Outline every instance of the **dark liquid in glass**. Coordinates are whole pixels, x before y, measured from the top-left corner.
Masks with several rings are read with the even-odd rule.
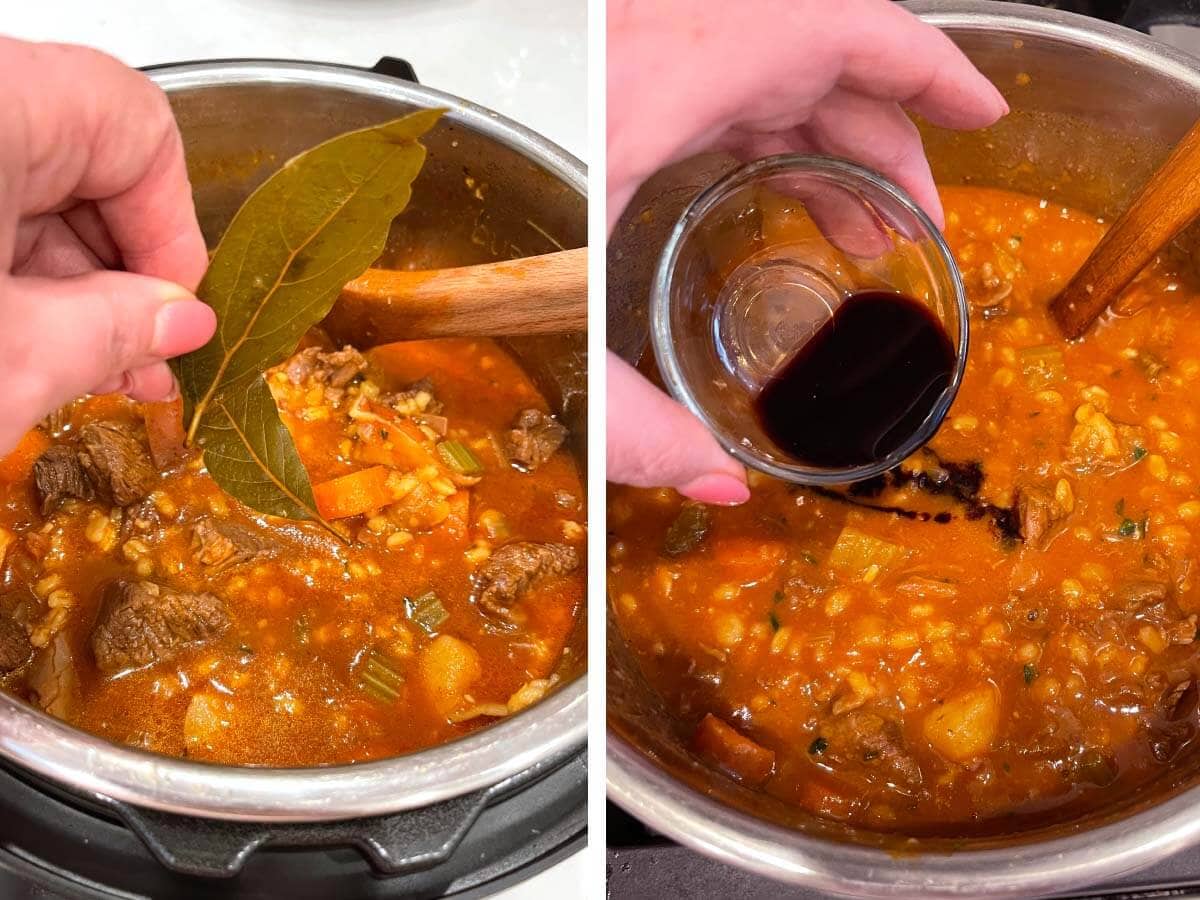
[[[956,361],[955,349],[940,320],[921,302],[899,293],[867,289],[848,296],[829,319],[767,382],[753,403],[762,429],[781,451],[802,463],[831,469],[876,462],[898,448],[921,426],[950,382]]]

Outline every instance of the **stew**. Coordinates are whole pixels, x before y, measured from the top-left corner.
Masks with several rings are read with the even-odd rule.
[[[1130,796],[1196,744],[1199,591],[1194,560],[1200,537],[1199,473],[1200,306],[1196,291],[1163,259],[1144,272],[1105,319],[1082,342],[1063,343],[1046,309],[1104,232],[1102,221],[1047,200],[984,188],[946,188],[947,237],[963,272],[972,310],[972,342],[965,380],[945,423],[930,444],[885,477],[831,491],[797,487],[752,475],[752,499],[739,509],[705,508],[665,490],[611,489],[609,503],[608,589],[617,621],[645,673],[678,715],[697,755],[722,772],[816,815],[884,832],[948,836],[1001,832],[1073,817]]]
[[[266,377],[314,486],[318,508],[334,528],[256,515],[224,494],[207,476],[199,453],[170,445],[181,412],[176,404],[140,406],[118,396],[86,397],[49,418],[0,463],[0,667],[6,688],[84,730],[152,751],[229,764],[291,766],[343,763],[400,754],[453,739],[533,704],[554,687],[583,601],[584,491],[574,460],[563,446],[567,435],[529,378],[500,346],[486,339],[397,343],[363,353],[326,345],[315,332],[307,346]]]

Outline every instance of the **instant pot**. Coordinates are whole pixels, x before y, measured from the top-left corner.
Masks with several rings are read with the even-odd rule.
[[[520,879],[583,847],[586,831],[586,623],[581,621],[565,655],[558,690],[524,712],[458,740],[409,755],[359,764],[305,769],[234,768],[171,758],[109,743],[0,693],[0,897],[419,897],[484,895]],[[418,107],[445,107],[447,115],[424,140],[429,153],[408,209],[394,224],[383,263],[418,268],[466,265],[586,245],[586,171],[579,161],[539,136],[489,110],[417,84],[408,63],[387,58],[371,70],[303,62],[246,60],[199,62],[153,67],[149,75],[167,92],[183,135],[201,225],[211,246],[250,192],[289,157],[339,133],[386,121]],[[572,450],[586,472],[586,335],[514,337],[506,342],[571,431]]]
[[[1073,822],[1003,836],[946,841],[849,830],[738,785],[696,759],[656,693],[641,675],[610,614],[608,630],[608,797],[650,829],[641,846],[661,835],[723,863],[822,893],[858,897],[1045,896],[1113,880],[1173,889],[1181,878],[1200,885],[1200,854],[1186,852],[1200,844],[1200,759],[1195,754],[1111,806]],[[902,5],[945,31],[1005,95],[1013,112],[994,127],[981,132],[957,133],[921,127],[937,181],[1004,187],[1059,201],[1109,218],[1118,212],[1200,114],[1200,60],[1128,28],[1062,10],[984,0],[926,0]],[[609,243],[609,346],[632,361],[646,345],[645,300],[649,279],[669,230],[692,197],[737,163],[714,154],[689,161],[657,174],[633,200]],[[645,854],[655,864],[638,866],[638,856],[610,848],[610,886],[614,896],[672,896],[664,878],[696,890],[710,861],[677,857],[669,870],[660,847]],[[1137,28],[1197,22],[1195,2],[1074,3],[1087,12],[1123,15]],[[1177,243],[1184,259],[1200,260],[1200,232],[1193,226]],[[728,894],[751,896],[750,885],[731,877],[704,885],[725,884]],[[778,896],[778,884],[755,896]]]

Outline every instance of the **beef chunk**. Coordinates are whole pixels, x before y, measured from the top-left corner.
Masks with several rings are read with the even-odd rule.
[[[121,426],[107,422],[87,423],[79,430],[82,447],[79,453],[80,462],[100,497],[122,507],[131,505],[145,497],[150,491],[157,474],[142,443],[128,434]]]
[[[527,409],[520,413],[513,427],[505,436],[505,448],[511,462],[524,471],[533,471],[543,464],[565,441],[568,430],[552,416],[535,409]]]
[[[1052,527],[1062,517],[1052,496],[1047,492],[1038,488],[1026,486],[1018,488],[1016,505],[1020,522],[1020,534],[1026,545],[1040,549],[1046,545]]]
[[[914,757],[907,749],[901,727],[897,721],[868,709],[857,709],[834,717],[823,723],[820,732],[827,745],[824,754],[831,761],[866,763],[868,768],[877,770],[887,782],[901,787],[914,788],[920,785],[922,777]]]
[[[192,551],[199,563],[219,571],[268,555],[269,551],[264,541],[248,528],[229,522],[216,522],[210,519],[202,519],[192,527]]]
[[[43,515],[49,515],[65,500],[71,498],[90,500],[95,499],[95,490],[84,469],[76,452],[68,446],[56,445],[46,450],[34,463],[33,472],[36,492],[40,500],[40,507]]]
[[[1200,702],[1200,695],[1194,679],[1185,679],[1165,692],[1160,705],[1168,720],[1177,721],[1193,716]]]
[[[366,370],[366,360],[359,351],[348,345],[338,351],[327,351],[317,347],[310,347],[293,356],[286,366],[286,372],[290,382],[295,385],[303,384],[310,379],[335,387],[345,387]]]
[[[1025,757],[1049,759],[1067,759],[1072,753],[1074,748],[1081,746],[1085,743],[1082,726],[1079,719],[1071,710],[1053,703],[1048,703],[1043,707],[1040,724],[1032,731],[1024,730],[1016,747],[1016,752]]]
[[[146,497],[135,505],[125,508],[121,519],[119,539],[122,544],[136,533],[146,534],[154,530],[161,524],[163,517],[152,497]]]
[[[115,582],[107,589],[99,615],[91,635],[91,646],[98,666],[104,672],[110,674],[172,658],[185,648],[215,638],[228,628],[230,621],[223,602],[213,594],[177,592],[150,582]]]
[[[401,391],[388,397],[388,402],[393,408],[405,415],[417,416],[422,414],[436,416],[440,415],[444,410],[444,406],[436,397],[434,393],[434,386],[429,378],[422,378]]]
[[[1158,761],[1166,763],[1176,758],[1185,747],[1192,743],[1197,733],[1200,710],[1200,695],[1195,680],[1189,678],[1173,686],[1163,695],[1156,715],[1150,718],[1148,724],[1151,751]]]
[[[326,401],[335,404],[341,401],[348,386],[363,375],[367,366],[366,360],[358,350],[348,345],[338,351],[326,351],[319,347],[310,347],[293,356],[286,365],[285,371],[292,385],[300,385],[310,381],[324,385]]]
[[[1170,591],[1170,585],[1161,581],[1143,579],[1126,582],[1118,586],[1114,594],[1115,598],[1124,609],[1133,612],[1139,611],[1160,603],[1166,599]]]
[[[79,680],[73,652],[69,642],[64,633],[60,632],[54,638],[51,643],[38,654],[29,671],[28,686],[33,695],[32,699],[47,712],[59,718],[68,718],[78,705],[80,697]]]
[[[476,576],[476,601],[482,610],[493,617],[512,622],[512,607],[524,592],[538,579],[544,576],[570,573],[580,564],[576,550],[568,545],[553,543],[518,542],[505,545],[497,550],[483,565]]]
[[[123,507],[141,500],[149,493],[156,475],[143,445],[115,423],[102,422],[85,424],[80,430],[81,447],[77,449],[64,445],[57,445],[44,452],[34,464],[34,479],[43,515],[49,515],[67,498],[90,500],[99,498]]]
[[[0,615],[0,674],[6,674],[24,665],[29,659],[32,654],[33,649],[26,631],[18,622],[6,615]]]

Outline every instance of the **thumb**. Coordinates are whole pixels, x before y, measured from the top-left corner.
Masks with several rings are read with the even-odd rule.
[[[609,352],[607,356],[607,465],[609,480],[642,487],[672,487],[687,497],[708,503],[735,505],[746,501],[749,496],[744,468],[724,451],[702,423],[682,406],[654,387],[624,360]]]
[[[118,272],[96,272],[65,279],[19,278],[0,281],[0,376],[9,388],[0,403],[0,417],[5,429],[21,427],[18,436],[49,412],[86,393],[126,381],[123,374],[157,366],[164,360],[206,344],[215,329],[215,313],[178,284],[152,277]]]

